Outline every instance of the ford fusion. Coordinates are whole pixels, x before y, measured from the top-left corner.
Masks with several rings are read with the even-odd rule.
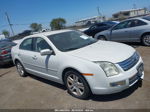
[[[42,33],[37,34],[28,36],[21,40],[12,50],[12,57],[20,76],[25,77],[29,73],[58,83],[63,84],[67,87],[69,93],[73,96],[77,98],[83,99],[87,98],[91,94],[110,94],[119,92],[125,90],[133,85],[139,80],[144,78],[143,62],[138,52],[133,48],[127,45],[119,43],[113,42],[103,41],[99,40],[99,41],[85,35],[80,32],[72,30],[61,30],[57,31],[54,31]]]

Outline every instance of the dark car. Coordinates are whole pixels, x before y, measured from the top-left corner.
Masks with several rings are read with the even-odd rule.
[[[13,41],[9,38],[3,38],[5,39],[1,39],[0,42],[4,41],[9,42]]]
[[[30,30],[26,30],[21,33],[17,35],[21,36],[27,36],[31,34],[33,32]]]
[[[93,25],[88,29],[84,31],[84,33],[90,36],[94,37],[95,35],[96,34],[100,32],[108,29],[116,24],[117,24],[117,22],[107,21],[109,22],[105,22],[97,23]]]
[[[0,41],[0,65],[3,65],[8,63],[12,61],[11,54],[11,48],[16,45],[16,44],[10,41]]]

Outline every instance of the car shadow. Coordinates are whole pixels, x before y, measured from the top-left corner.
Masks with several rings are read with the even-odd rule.
[[[121,92],[113,94],[107,95],[93,95],[88,99],[95,101],[100,101],[105,102],[117,100],[125,98],[131,95],[131,94],[135,92],[135,90],[136,90],[140,87],[142,87],[142,81],[141,80],[139,81],[131,87]]]
[[[103,102],[107,102],[121,99],[125,98],[129,96],[133,93],[136,91],[134,90],[136,90],[140,87],[142,87],[142,81],[139,81],[131,87],[121,92],[113,94],[107,95],[91,95],[87,100],[99,101]],[[29,78],[30,77],[43,83],[56,87],[60,89],[67,90],[67,88],[63,85],[49,80],[41,78],[31,74],[29,74]]]
[[[137,42],[124,42],[124,44],[126,44],[135,48],[137,48],[144,45],[140,44],[142,43]]]
[[[64,85],[51,81],[37,76],[30,74],[28,74],[28,76],[43,83],[56,87],[61,89],[66,90],[67,89]]]

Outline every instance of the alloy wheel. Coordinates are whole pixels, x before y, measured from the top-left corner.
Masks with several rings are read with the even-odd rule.
[[[82,81],[79,77],[74,74],[72,74],[67,77],[67,82],[68,88],[72,93],[73,94],[77,96],[82,96],[84,93],[85,89],[84,85]]]
[[[25,74],[23,66],[18,62],[17,65],[17,71],[19,72],[20,76],[24,76],[24,72]]]
[[[146,35],[143,37],[143,41],[144,45],[150,46],[150,35]]]

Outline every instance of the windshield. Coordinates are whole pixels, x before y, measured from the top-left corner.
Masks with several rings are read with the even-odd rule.
[[[64,52],[73,50],[81,48],[91,44],[95,43],[97,40],[87,36],[88,35],[84,35],[83,33],[76,31],[70,31],[66,32],[53,35],[48,36],[48,37],[51,41],[59,50]]]

